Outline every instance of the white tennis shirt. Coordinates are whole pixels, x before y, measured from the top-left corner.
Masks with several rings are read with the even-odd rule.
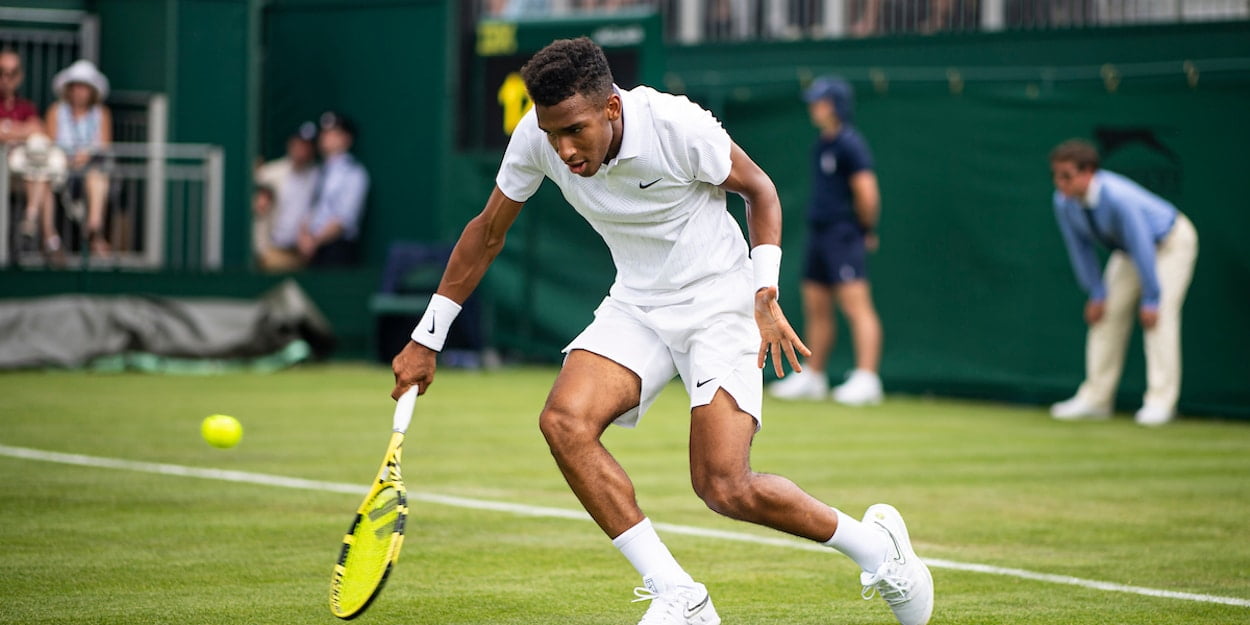
[[[513,201],[524,202],[536,192],[545,176],[555,182],[568,202],[606,242],[618,273],[610,291],[612,298],[635,305],[661,305],[674,303],[690,298],[683,290],[745,266],[749,249],[740,226],[727,211],[725,191],[718,186],[731,173],[730,138],[714,115],[684,97],[666,94],[642,85],[628,91],[618,90],[622,101],[623,136],[619,154],[588,179],[569,171],[537,125],[536,114],[530,109],[515,129],[495,180],[501,192]]]

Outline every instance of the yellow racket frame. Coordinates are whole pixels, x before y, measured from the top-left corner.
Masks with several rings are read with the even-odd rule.
[[[415,388],[410,390],[397,402],[393,432],[386,455],[369,492],[361,503],[345,536],[332,575],[329,601],[332,614],[340,619],[349,620],[364,612],[381,591],[391,571],[397,562],[403,541],[403,534],[408,513],[406,489],[403,483],[400,465],[405,432],[412,415],[416,393]],[[370,558],[364,568],[353,566],[353,554],[359,555],[364,548],[367,556],[380,549],[385,551],[384,559]],[[383,535],[372,534],[377,520],[388,518],[393,512],[396,516],[390,531]],[[389,489],[395,491],[393,511],[388,499],[380,509],[375,507],[378,496]],[[390,525],[391,521],[387,520],[383,525]]]

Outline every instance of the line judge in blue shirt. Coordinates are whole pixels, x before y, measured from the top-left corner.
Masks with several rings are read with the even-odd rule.
[[[1056,218],[1078,281],[1088,296],[1084,316],[1089,327],[1086,348],[1086,378],[1074,397],[1051,406],[1052,417],[1063,420],[1106,418],[1111,413],[1134,317],[1143,325],[1148,387],[1136,416],[1137,423],[1149,426],[1165,424],[1174,418],[1181,382],[1180,326],[1182,306],[1191,278],[1198,248],[1197,235],[1192,223],[1176,207],[1124,176],[1100,168],[1099,152],[1089,142],[1073,138],[1058,145],[1050,154]],[[1099,270],[1096,245],[1112,250],[1105,269]]]

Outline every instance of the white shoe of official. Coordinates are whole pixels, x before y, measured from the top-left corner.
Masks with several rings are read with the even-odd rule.
[[[861,575],[862,595],[865,600],[871,599],[874,594],[880,595],[891,609],[901,625],[925,625],[931,617],[934,601],[934,589],[932,577],[928,568],[913,550],[905,524],[899,512],[889,504],[874,504],[867,509],[862,522],[884,531],[890,538],[890,549],[884,562],[873,572],[864,571]]]
[[[645,578],[643,587],[635,588],[636,601],[652,601],[638,625],[719,625],[721,621],[710,599],[710,595],[703,584],[696,583],[668,588],[657,588],[652,578]]]
[[[883,397],[882,385],[879,377],[875,372],[859,369],[855,369],[844,383],[834,388],[832,398],[839,403],[852,406],[860,406],[881,404]]]
[[[1054,419],[1067,421],[1082,420],[1097,420],[1106,419],[1111,416],[1110,410],[1095,406],[1078,395],[1067,400],[1056,403],[1051,406],[1050,413]]]
[[[1174,410],[1156,405],[1146,404],[1135,414],[1135,422],[1140,425],[1150,427],[1160,426],[1168,423],[1173,420],[1175,415]]]
[[[828,392],[828,382],[823,372],[816,372],[809,370],[794,372],[784,378],[769,385],[767,389],[769,394],[776,398],[786,400],[819,400],[824,398]]]

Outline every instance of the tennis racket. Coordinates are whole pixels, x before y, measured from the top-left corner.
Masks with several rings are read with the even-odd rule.
[[[390,572],[397,561],[402,544],[404,528],[408,510],[406,492],[400,470],[402,444],[415,407],[417,390],[415,386],[404,393],[397,402],[394,413],[393,430],[386,455],[370,490],[358,510],[345,536],[331,580],[330,607],[334,616],[348,621],[364,612],[381,591]]]

